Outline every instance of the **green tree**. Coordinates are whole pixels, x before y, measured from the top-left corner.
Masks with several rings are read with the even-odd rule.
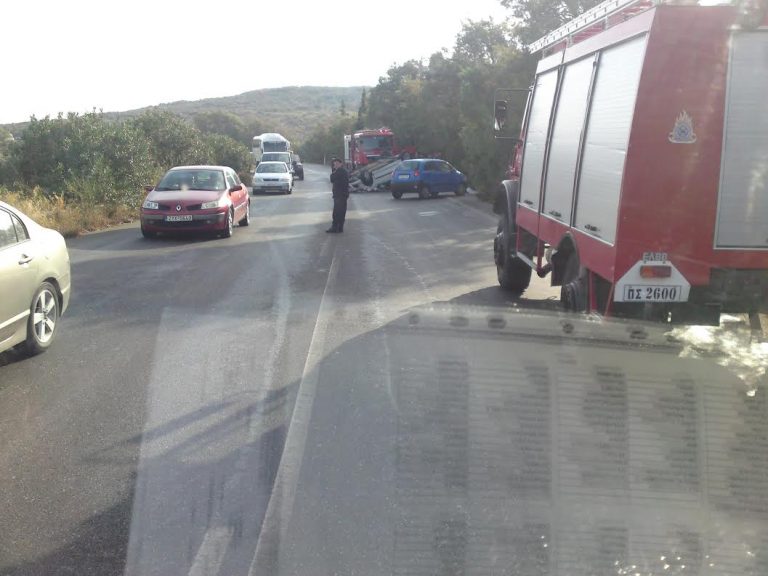
[[[110,122],[100,113],[90,113],[82,115],[71,113],[65,117],[61,115],[53,119],[47,117],[41,120],[32,118],[16,151],[19,179],[28,187],[40,186],[47,194],[63,195],[72,199],[90,203],[131,204],[136,202],[141,185],[149,182],[158,171],[151,157],[149,143],[142,133],[130,124]]]
[[[516,28],[516,36],[523,46],[527,45],[548,33],[587,10],[599,4],[602,0],[500,0],[501,5],[511,9],[513,17],[520,23]]]
[[[303,161],[320,163],[329,161],[332,157],[343,158],[344,152],[344,135],[349,134],[354,130],[355,119],[348,117],[338,119],[334,122],[316,131],[303,143],[301,149],[302,157]]]
[[[0,185],[10,186],[16,186],[19,175],[17,168],[17,143],[11,133],[0,126]]]
[[[211,164],[227,166],[233,168],[239,175],[242,179],[246,180],[250,177],[250,173],[252,164],[252,157],[248,148],[238,141],[230,137],[219,134],[207,134],[203,136],[203,142],[208,151],[207,162]]]
[[[217,134],[230,137],[230,138],[243,144],[249,146],[252,138],[256,133],[251,132],[252,126],[247,125],[241,118],[230,112],[217,110],[197,113],[192,116],[193,124],[204,134]]]
[[[368,93],[368,113],[366,122],[369,127],[388,126],[395,132],[398,143],[402,146],[419,146],[425,131],[425,120],[423,112],[429,105],[422,97],[422,89],[424,84],[426,68],[421,61],[412,60],[400,65],[391,67],[386,76],[380,78],[378,84]]]
[[[189,164],[208,164],[208,150],[204,144],[201,132],[190,122],[180,116],[173,113],[154,108],[143,113],[142,115],[128,121],[129,125],[133,126],[148,138],[152,156],[159,167],[166,170],[174,166]]]
[[[497,23],[492,19],[477,21],[470,21],[464,24],[462,30],[457,36],[453,56],[454,60],[461,65],[467,67],[482,65],[495,66],[508,53],[513,42],[513,31],[507,23]]]
[[[365,128],[365,120],[367,116],[368,111],[367,96],[366,90],[367,89],[363,88],[361,95],[360,103],[358,109],[357,120],[354,127],[355,130],[360,130]]]

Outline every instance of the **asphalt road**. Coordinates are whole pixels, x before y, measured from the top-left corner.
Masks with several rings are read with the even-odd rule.
[[[475,197],[395,200],[386,192],[352,195],[344,234],[326,235],[331,209],[327,168],[307,165],[307,180],[297,183],[293,195],[252,197],[252,226],[236,229],[232,239],[142,238],[133,224],[69,241],[73,273],[73,297],[52,350],[29,360],[8,352],[0,356],[0,574],[239,574],[274,573],[281,543],[290,537],[306,543],[291,517],[305,517],[311,504],[318,529],[310,543],[316,547],[378,524],[355,524],[363,512],[354,474],[381,466],[378,482],[386,483],[393,445],[351,440],[369,427],[377,433],[391,432],[391,374],[414,350],[390,345],[386,330],[418,306],[439,303],[492,306],[507,311],[515,307],[552,308],[554,291],[538,278],[521,302],[513,302],[497,288],[491,251],[496,219]],[[335,482],[331,525],[317,478]],[[385,549],[357,550],[387,573]],[[321,574],[347,566],[330,551]],[[373,500],[389,493],[365,483]],[[392,542],[386,523],[381,523],[382,542]]]
[[[386,192],[352,195],[344,234],[326,234],[331,208],[327,168],[311,167],[292,195],[253,197],[252,224],[229,239],[142,239],[135,224],[70,241],[74,280],[71,306],[53,348],[35,359],[0,354],[0,575],[240,576],[441,576],[629,574],[768,574],[768,397],[764,390],[768,347],[727,321],[720,329],[667,327],[552,313],[556,291],[537,278],[521,301],[512,301],[497,288],[491,251],[496,219],[474,197],[394,200]]]

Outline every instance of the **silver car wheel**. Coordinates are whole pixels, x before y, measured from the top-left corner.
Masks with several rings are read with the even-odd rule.
[[[49,289],[46,288],[39,292],[34,304],[32,323],[36,338],[40,344],[45,345],[49,343],[53,337],[56,325],[58,312],[58,305],[56,295],[52,293]]]

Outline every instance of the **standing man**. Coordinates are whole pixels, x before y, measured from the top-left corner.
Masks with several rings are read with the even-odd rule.
[[[347,209],[347,202],[349,195],[349,176],[340,159],[334,158],[332,161],[332,171],[330,176],[330,180],[333,185],[332,189],[334,204],[332,217],[333,221],[332,226],[325,232],[330,233],[342,233]]]

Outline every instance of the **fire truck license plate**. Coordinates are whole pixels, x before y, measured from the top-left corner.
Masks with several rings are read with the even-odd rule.
[[[624,297],[625,301],[667,302],[672,302],[679,301],[682,296],[682,286],[664,286],[630,285],[624,287]]]

